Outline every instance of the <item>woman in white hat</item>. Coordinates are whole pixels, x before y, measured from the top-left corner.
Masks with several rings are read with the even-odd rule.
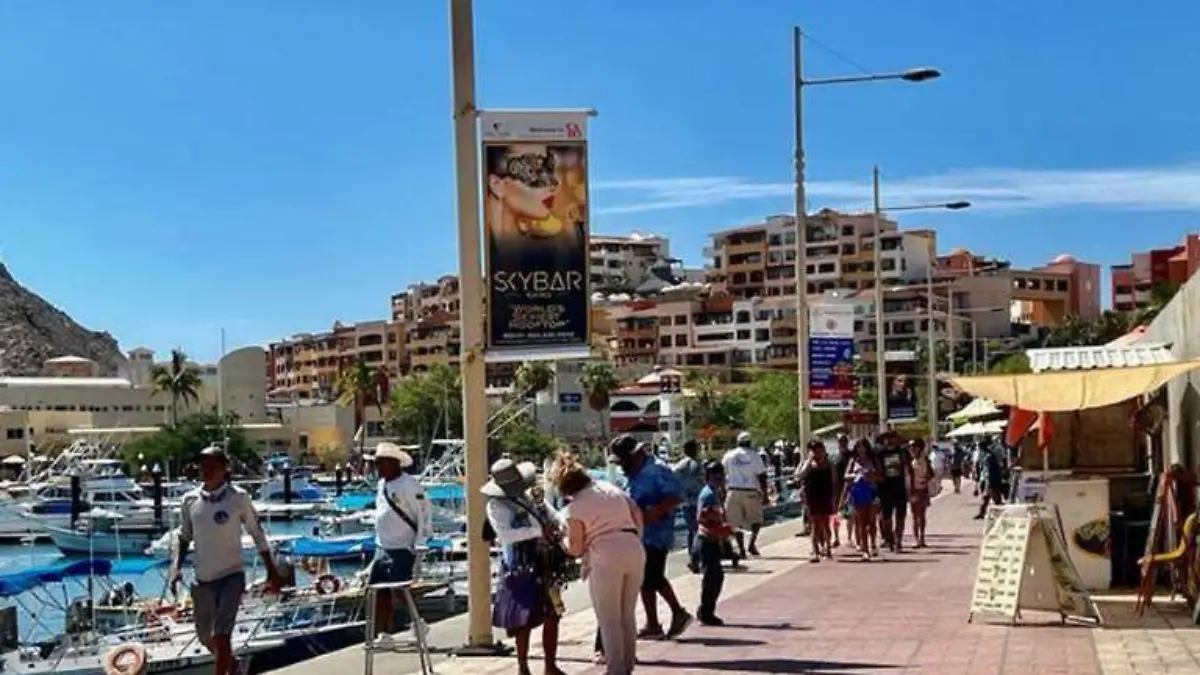
[[[518,463],[504,457],[490,467],[490,478],[480,491],[489,498],[486,508],[488,521],[503,552],[503,577],[493,608],[493,624],[504,629],[515,640],[519,675],[530,675],[528,660],[531,633],[534,628],[541,627],[545,675],[566,675],[557,665],[559,619],[562,614],[561,587],[569,578],[568,559],[562,551],[560,522],[540,501],[532,499],[528,493],[537,476],[537,466],[529,462]]]

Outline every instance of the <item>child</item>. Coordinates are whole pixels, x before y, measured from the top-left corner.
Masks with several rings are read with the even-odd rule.
[[[705,465],[705,486],[700,493],[697,506],[699,527],[697,536],[700,562],[703,572],[700,606],[696,616],[704,626],[721,626],[725,623],[716,615],[715,610],[723,585],[725,572],[722,566],[722,561],[725,545],[733,535],[733,529],[727,520],[720,496],[724,488],[725,478],[724,466],[719,462],[713,461]]]

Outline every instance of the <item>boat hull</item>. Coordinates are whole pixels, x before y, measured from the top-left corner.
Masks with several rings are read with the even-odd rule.
[[[144,531],[120,532],[121,533],[103,532],[88,533],[48,525],[43,527],[45,533],[65,556],[144,556],[150,545],[162,535],[158,532]]]

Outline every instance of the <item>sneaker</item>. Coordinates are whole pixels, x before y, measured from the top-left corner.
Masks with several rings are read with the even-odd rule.
[[[699,615],[698,620],[702,625],[712,627],[721,627],[725,625],[725,622],[719,617],[714,614],[710,615]]]
[[[687,567],[691,573],[696,574],[700,574],[702,570],[701,569],[700,565],[693,561],[688,563]]]
[[[395,648],[397,643],[395,638],[392,634],[386,633],[379,633],[376,637],[372,645],[372,649],[378,651],[390,650]]]
[[[671,623],[666,635],[667,639],[673,639],[684,633],[694,620],[693,616],[685,611],[681,611],[672,615]]]
[[[751,556],[758,557],[761,555],[756,545],[751,545],[748,549],[748,551]]]
[[[811,563],[819,563],[821,558],[818,554],[815,553],[810,556],[809,561]]]
[[[662,640],[665,636],[661,626],[647,626],[639,630],[636,637],[641,640]]]

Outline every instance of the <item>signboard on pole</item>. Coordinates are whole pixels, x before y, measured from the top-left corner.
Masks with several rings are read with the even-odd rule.
[[[810,409],[815,411],[828,410],[851,410],[855,396],[854,373],[854,306],[850,304],[836,304],[829,303],[809,307],[808,385]]]
[[[920,407],[915,371],[917,363],[915,353],[910,351],[892,351],[884,353],[886,380],[886,388],[884,392],[888,422],[905,422],[917,420]]]
[[[587,142],[587,112],[484,112],[480,114],[482,144],[484,249],[485,253],[487,344],[488,350],[521,352],[560,351],[572,347],[590,349],[589,232]]]

